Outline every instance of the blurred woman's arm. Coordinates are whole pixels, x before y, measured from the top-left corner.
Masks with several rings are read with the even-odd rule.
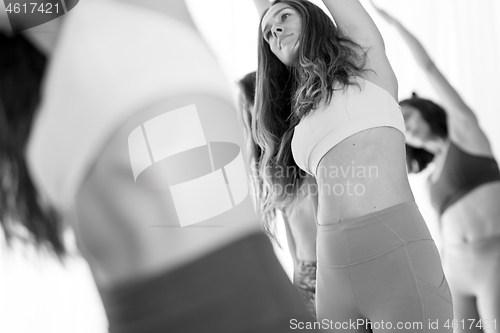
[[[374,7],[380,15],[383,18],[397,30],[409,48],[416,62],[426,75],[431,84],[438,94],[448,117],[449,133],[451,139],[472,152],[490,155],[491,149],[486,136],[479,126],[478,121],[474,113],[444,76],[433,61],[427,51],[416,37],[404,27],[402,23],[385,11],[375,5],[372,1]]]

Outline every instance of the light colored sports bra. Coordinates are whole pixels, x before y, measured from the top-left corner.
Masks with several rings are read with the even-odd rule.
[[[399,105],[393,97],[385,90],[371,82],[359,77],[356,80],[359,85],[350,85],[344,90],[336,90],[329,105],[323,104],[303,118],[295,128],[291,145],[293,157],[298,166],[309,174],[315,176],[319,163],[328,151],[345,139],[355,134],[368,129],[387,126],[395,128],[405,134],[405,126]]]

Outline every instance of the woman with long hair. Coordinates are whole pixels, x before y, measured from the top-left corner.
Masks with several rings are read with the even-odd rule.
[[[254,127],[258,144],[263,150],[260,168],[267,190],[263,205],[264,211],[285,206],[292,200],[304,181],[298,168],[315,177],[318,184],[317,286],[316,297],[318,318],[326,329],[350,329],[354,331],[365,331],[372,329],[377,332],[408,329],[414,332],[430,331],[429,323],[436,323],[438,331],[444,331],[452,316],[451,298],[436,246],[414,201],[406,172],[404,122],[397,100],[397,81],[385,54],[384,41],[373,21],[358,0],[323,0],[336,24],[317,6],[303,0],[284,0],[275,2],[263,16],[259,28],[259,53]],[[276,170],[292,170],[277,178]]]
[[[316,267],[316,228],[317,188],[313,177],[308,176],[297,199],[291,204],[280,211],[285,227],[288,245],[293,264],[293,281],[299,290],[305,303],[311,314],[315,315]],[[261,202],[262,182],[258,176],[258,164],[261,157],[261,150],[253,139],[251,128],[254,110],[255,88],[255,82],[256,72],[250,72],[238,82],[240,89],[240,105],[241,119],[244,125],[245,141],[245,151],[251,174],[251,181],[257,209]],[[279,244],[275,225],[278,213],[275,211],[262,217],[264,229],[271,239]]]
[[[33,116],[40,100],[40,87],[46,68],[47,58],[26,36],[19,34],[5,34],[0,31],[0,43],[2,50],[0,54],[0,199],[0,221],[6,240],[9,242],[13,236],[20,236],[24,241],[31,242],[39,248],[44,248],[54,253],[61,258],[65,255],[66,251],[62,235],[64,227],[62,222],[55,211],[43,199],[38,196],[27,168],[24,155]]]
[[[35,241],[49,246],[58,255],[64,250],[60,235],[62,221],[73,227],[78,247],[88,263],[105,309],[111,333],[151,332],[290,332],[290,319],[305,321],[311,318],[273,253],[272,245],[262,232],[248,192],[246,171],[241,151],[242,139],[227,81],[215,58],[198,32],[183,0],[160,1],[150,0],[109,1],[87,0],[79,3],[68,15],[49,48],[54,54],[45,54],[20,36],[1,36],[0,59],[0,175],[1,221],[5,231],[16,230],[19,224],[26,226]],[[46,56],[51,56],[50,65],[44,74]],[[46,35],[34,34],[35,40]],[[43,77],[43,91],[38,92]]]
[[[500,332],[497,320],[500,315],[500,283],[498,278],[500,274],[500,206],[497,201],[500,196],[500,172],[487,137],[481,128],[476,116],[440,71],[420,42],[395,18],[376,6],[378,13],[398,31],[441,99],[442,107],[430,100],[419,97],[415,94],[410,98],[401,102],[402,110],[406,124],[406,131],[409,172],[417,173],[432,165],[433,169],[427,181],[431,203],[439,214],[439,218],[443,266],[449,282],[454,304],[454,317],[457,321],[456,332]]]

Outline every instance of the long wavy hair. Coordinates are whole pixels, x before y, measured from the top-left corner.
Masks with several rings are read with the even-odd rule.
[[[20,34],[9,36],[0,33],[0,223],[8,244],[14,235],[23,241],[33,243],[40,247],[46,247],[61,258],[65,252],[65,248],[62,238],[62,224],[55,211],[42,201],[35,188],[28,172],[24,156],[24,152],[28,138],[34,113],[40,99],[40,87],[46,64],[46,57],[25,38]]]
[[[401,101],[399,105],[403,106],[407,105],[415,108],[419,111],[423,118],[428,124],[432,133],[437,136],[444,139],[448,139],[448,134],[447,117],[446,113],[442,107],[428,99],[420,98],[416,93],[412,93],[412,97],[408,99]],[[417,148],[406,144],[406,156],[409,173],[418,173],[425,169],[434,158],[435,155],[423,148]]]
[[[284,3],[296,10],[301,19],[301,31],[298,41],[297,57],[293,66],[287,67],[273,54],[261,31],[262,16],[258,34],[258,66],[256,87],[255,116],[252,123],[255,140],[263,151],[259,166],[260,170],[259,174],[263,179],[266,194],[263,203],[264,216],[277,208],[281,209],[290,204],[299,197],[306,173],[296,165],[291,152],[291,142],[294,128],[304,116],[315,110],[323,102],[329,103],[335,92],[334,87],[341,90],[354,83],[353,77],[358,76],[364,69],[366,50],[349,38],[342,35],[331,19],[318,7],[308,1],[300,0],[277,0],[273,4]],[[264,218],[264,228],[267,232],[272,229],[272,218]]]
[[[274,222],[277,210],[275,208],[268,210],[263,216],[263,199],[266,197],[263,179],[259,173],[259,166],[263,151],[255,141],[252,128],[252,123],[254,118],[255,108],[256,71],[254,71],[244,76],[238,83],[240,90],[240,111],[242,114],[242,121],[244,126],[245,148],[246,159],[250,169],[250,182],[254,201],[254,205],[258,212],[262,217],[264,221],[270,221],[265,226],[264,230],[269,237],[277,244],[281,246],[277,236],[276,226]]]
[[[249,73],[237,82],[240,89],[239,100],[239,109],[244,131],[244,150],[245,158],[250,170],[250,183],[254,201],[254,205],[260,214],[261,208],[261,200],[263,187],[261,179],[258,174],[258,167],[262,152],[260,148],[253,139],[252,128],[252,122],[254,110],[255,96],[256,72],[254,71]]]

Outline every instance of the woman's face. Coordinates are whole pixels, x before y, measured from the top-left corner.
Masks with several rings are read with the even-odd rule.
[[[422,116],[420,111],[416,108],[412,106],[408,105],[403,105],[401,108],[405,123],[406,129],[406,142],[410,145],[416,148],[421,148],[428,142],[433,139],[433,135],[430,126],[427,122]]]
[[[285,65],[289,66],[293,65],[299,44],[299,38],[301,31],[301,19],[297,11],[287,4],[279,3],[270,8],[265,15],[262,21],[261,27],[262,31],[262,36],[269,45],[272,52]]]

